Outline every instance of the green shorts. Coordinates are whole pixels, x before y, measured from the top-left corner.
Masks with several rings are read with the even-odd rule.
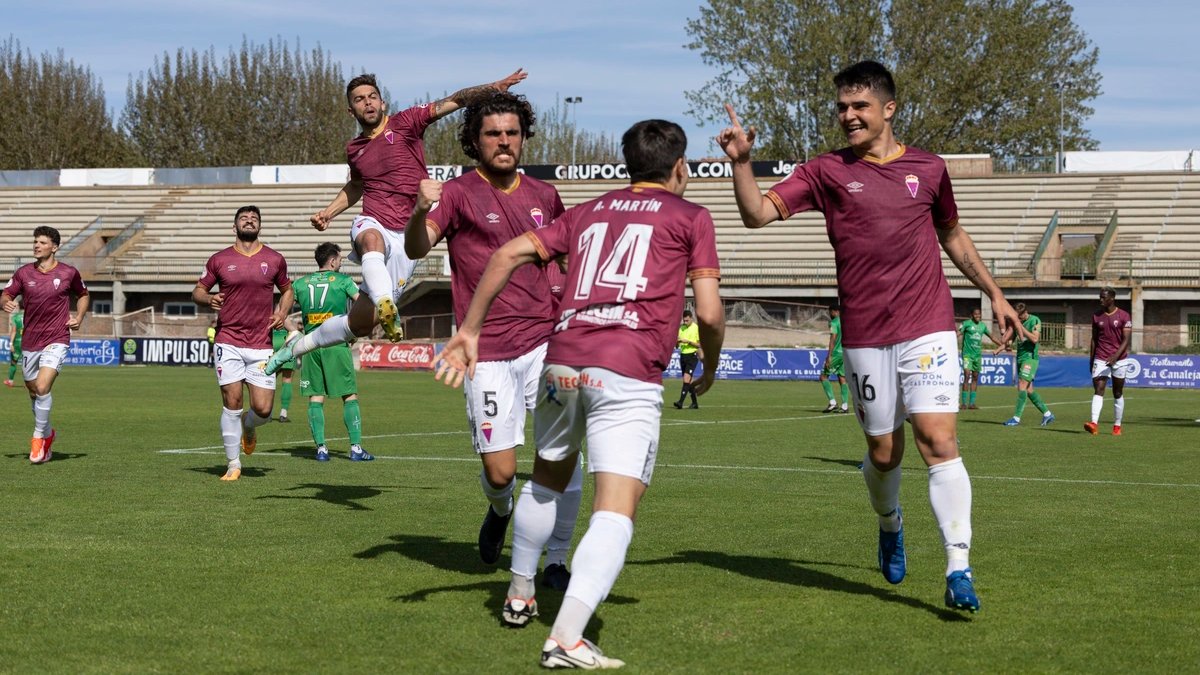
[[[964,355],[962,358],[962,370],[978,373],[981,372],[982,364],[982,355],[976,355],[970,356]]]
[[[845,377],[843,357],[839,354],[835,354],[831,356],[829,363],[830,363],[829,367],[823,369],[821,373],[823,377],[828,378],[835,376],[843,378]]]
[[[1033,382],[1035,378],[1039,363],[1039,360],[1035,358],[1025,358],[1017,361],[1017,373],[1018,379],[1028,382]]]
[[[300,390],[301,396],[332,396],[341,397],[357,393],[357,384],[350,347],[344,344],[317,349],[304,355],[302,361]]]
[[[272,331],[272,347],[273,351],[278,351],[285,345],[286,341],[287,333],[275,331]],[[296,362],[294,359],[283,363],[278,370],[295,370],[296,366]]]

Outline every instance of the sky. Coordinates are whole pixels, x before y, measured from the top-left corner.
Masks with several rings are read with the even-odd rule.
[[[684,91],[698,89],[718,71],[702,62],[699,52],[687,49],[686,20],[699,16],[700,0],[507,0],[446,0],[430,3],[384,1],[346,5],[326,0],[61,0],[42,5],[23,0],[0,0],[0,41],[12,36],[35,55],[62,49],[66,57],[86,66],[102,81],[113,116],[123,107],[128,80],[151,67],[156,56],[177,51],[215,47],[218,55],[240,47],[244,37],[261,44],[278,37],[307,51],[320,45],[349,72],[364,69],[375,72],[395,100],[406,103],[430,94],[436,97],[465,86],[493,81],[523,66],[530,74],[519,90],[540,107],[550,107],[559,98],[582,97],[573,110],[580,128],[617,135],[638,119],[657,117],[678,121],[688,132],[690,158],[720,153],[710,142],[721,126],[703,125],[688,114]],[[1200,2],[1171,0],[1076,0],[1075,22],[1099,49],[1103,94],[1091,103],[1096,113],[1084,124],[1103,150],[1180,150],[1200,148],[1200,78],[1196,27],[1200,25]]]

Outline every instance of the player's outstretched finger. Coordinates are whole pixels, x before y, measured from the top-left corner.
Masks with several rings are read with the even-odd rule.
[[[736,112],[733,107],[730,103],[725,103],[724,106],[730,120],[731,125],[735,127],[740,127],[740,123]]]

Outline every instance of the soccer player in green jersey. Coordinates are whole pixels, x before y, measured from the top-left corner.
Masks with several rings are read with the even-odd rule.
[[[301,362],[300,393],[309,398],[308,414],[311,433],[316,446],[316,460],[329,461],[329,454],[325,441],[324,400],[326,396],[340,396],[344,402],[343,417],[351,445],[350,461],[369,461],[375,458],[361,448],[361,419],[357,391],[357,384],[349,344],[341,344],[318,348],[306,354]],[[347,313],[349,305],[359,297],[359,289],[350,277],[338,271],[342,263],[341,248],[329,241],[316,246],[314,256],[319,267],[318,271],[297,279],[294,284],[296,299],[302,310],[305,334],[310,333],[327,320]]]
[[[288,411],[293,393],[292,379],[296,364],[295,358],[283,364],[278,371],[280,381],[278,385],[281,404],[278,421],[282,423],[289,423]],[[272,345],[273,351],[277,351],[284,346],[288,335],[300,327],[289,316],[282,327],[272,330]]]
[[[830,318],[830,333],[827,357],[819,377],[820,383],[828,400],[828,407],[821,412],[825,413],[848,413],[849,392],[845,376],[842,345],[842,332],[840,316],[840,306],[835,303],[829,306]],[[830,379],[832,375],[836,375],[839,383],[842,402],[840,407],[838,406]]]
[[[22,357],[21,343],[24,324],[24,313],[21,311],[16,311],[10,315],[10,330],[9,334],[10,350],[10,367],[6,378],[4,384],[9,387],[13,387],[13,379]]]
[[[1037,409],[1043,413],[1041,426],[1047,426],[1056,419],[1038,393],[1034,392],[1034,382],[1039,362],[1040,318],[1029,313],[1024,303],[1018,303],[1015,307],[1021,322],[1018,326],[1016,354],[1018,397],[1013,417],[1004,422],[1004,426],[1018,426],[1027,401],[1032,402]],[[1006,343],[1005,347],[997,348],[996,353],[1011,346]]]
[[[976,399],[979,376],[982,364],[982,340],[986,337],[992,344],[1000,346],[991,336],[988,325],[982,322],[982,311],[978,308],[973,310],[970,319],[963,321],[958,330],[960,338],[960,352],[962,356],[963,384],[961,391],[960,407],[977,410]]]

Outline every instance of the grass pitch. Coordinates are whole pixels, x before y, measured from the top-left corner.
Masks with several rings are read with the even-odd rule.
[[[819,414],[825,402],[816,383],[720,382],[696,411],[665,408],[658,468],[640,513],[625,569],[586,633],[635,672],[1195,672],[1200,661],[1200,578],[1195,537],[1200,530],[1200,391],[1129,390],[1123,437],[1083,434],[1091,391],[1043,390],[1059,421],[1043,430],[1030,406],[1024,427],[1004,428],[1016,392],[986,387],[975,410],[960,415],[960,440],[974,488],[973,564],[983,611],[971,617],[942,607],[944,553],[929,509],[924,467],[913,448],[904,462],[909,577],[898,587],[887,584],[874,566],[876,528],[856,466],[865,448],[853,416]],[[222,484],[218,388],[209,369],[67,368],[55,388],[54,425],[59,431],[52,463],[32,467],[26,458],[32,418],[23,390],[0,390],[6,447],[0,466],[0,594],[0,672],[531,672],[562,595],[540,591],[541,616],[524,630],[501,629],[497,615],[507,587],[507,548],[498,568],[481,564],[474,543],[485,510],[459,392],[446,389],[424,373],[362,373],[360,379],[366,448],[379,458],[373,463],[347,462],[340,403],[326,403],[332,462],[313,462],[304,399],[294,396],[291,425],[265,425],[241,481]],[[590,480],[577,537],[590,514]],[[531,453],[523,451],[520,480],[528,477]],[[673,400],[679,383],[668,381],[666,396]]]

